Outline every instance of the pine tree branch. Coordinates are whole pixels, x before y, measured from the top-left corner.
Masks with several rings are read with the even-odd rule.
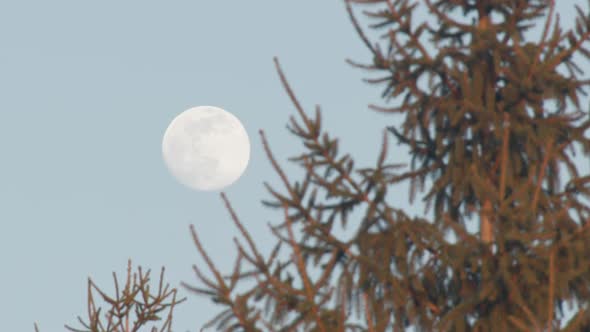
[[[362,30],[355,17],[351,7],[350,4],[353,0],[347,0],[345,1],[346,9],[357,33],[364,43],[369,50],[374,54],[375,54],[375,50]]]
[[[318,307],[315,301],[315,295],[316,291],[312,285],[304,263],[299,244],[295,240],[293,233],[291,221],[288,215],[288,206],[283,204],[285,223],[286,221],[289,240],[290,244],[293,249],[294,253],[294,258],[299,274],[302,279],[308,303],[310,305],[316,321],[317,326],[322,332],[326,332],[325,326],[321,320]]]
[[[207,253],[203,248],[201,243],[198,238],[194,225],[191,224],[190,227],[191,234],[193,241],[199,252],[201,256],[205,261],[210,270],[214,275],[217,281],[217,285],[221,294],[226,296],[229,290],[225,284],[224,280],[221,274],[212,261]]]
[[[330,244],[339,248],[350,257],[354,257],[353,253],[349,249],[349,244],[342,243],[326,230],[322,227],[318,220],[316,220],[302,204],[301,200],[297,194],[293,191],[285,174],[274,157],[271,151],[263,131],[261,129],[260,132],[261,138],[265,152],[275,170],[280,176],[283,182],[283,184],[289,192],[293,201],[292,202],[297,210],[304,214],[306,220],[312,224],[316,229],[320,230]]]
[[[262,256],[258,250],[252,238],[249,233],[243,225],[239,219],[227,197],[223,191],[220,195],[225,204],[226,208],[230,214],[232,220],[242,235],[246,240],[249,246],[251,251],[255,256],[256,260],[256,263],[261,269],[264,265],[264,260]]]
[[[558,54],[550,61],[548,63],[545,70],[553,70],[566,59],[570,58],[573,54],[581,48],[582,44],[590,39],[590,29],[581,35],[577,41],[572,45],[568,48],[562,51]]]
[[[255,258],[254,260],[250,259],[250,262],[257,268],[257,272],[262,274],[266,277],[268,282],[283,293],[285,294],[304,295],[304,292],[292,287],[293,286],[284,283],[270,273],[269,268],[273,262],[273,258],[276,257],[277,251],[273,254],[267,263],[265,263],[251,236],[237,216],[226,195],[222,192],[221,196],[226,206],[235,225],[237,226],[241,233],[246,239]],[[240,246],[241,251],[246,257],[249,256]],[[259,285],[263,282],[259,281]]]
[[[287,80],[280,66],[278,59],[275,56],[274,60],[276,69],[280,77],[280,79],[287,93],[296,107],[297,111],[303,120],[309,132],[316,132],[317,130],[312,121],[308,118],[287,81]],[[344,177],[354,188],[359,193],[362,191],[349,176],[347,172],[343,170],[339,164],[334,161],[327,151],[323,150],[321,151],[325,159],[329,162],[331,166],[338,170]],[[278,163],[272,157],[271,162],[281,177],[284,184],[293,198],[298,197],[294,193],[289,184],[283,171],[278,167]],[[319,131],[316,135],[313,135],[313,142],[318,146],[322,146],[318,139],[319,135]],[[263,139],[263,144],[266,140],[264,138],[264,134],[262,130],[260,130],[260,134]],[[269,151],[266,143],[265,147],[265,151],[267,151],[267,157]],[[300,203],[299,199],[296,203]]]
[[[453,26],[457,28],[462,31],[468,32],[472,32],[476,29],[473,26],[460,23],[450,17],[439,10],[436,6],[432,4],[431,0],[425,0],[425,2],[429,10],[439,19],[443,22],[451,26]]]
[[[548,34],[552,19],[554,14],[555,2],[554,0],[550,0],[549,10],[543,30],[541,38],[538,44],[537,52],[533,59],[533,63],[529,70],[529,74],[528,75],[529,79],[531,78],[533,73],[533,69],[537,66],[539,60],[542,52],[546,45],[547,39]]]
[[[194,225],[190,225],[190,229],[193,240],[201,256],[205,261],[210,269],[214,274],[218,283],[215,285],[202,274],[196,265],[192,266],[201,281],[208,285],[210,288],[215,290],[215,298],[217,302],[227,305],[241,326],[247,331],[255,331],[253,325],[248,322],[247,313],[242,312],[239,307],[235,305],[235,301],[231,297],[231,292],[233,287],[228,287],[223,278],[200,243],[198,236],[195,230]],[[183,282],[183,286],[188,289],[198,293],[204,293],[204,292]],[[205,325],[214,324],[226,314],[222,313],[210,321]],[[221,195],[228,207],[232,216],[235,216],[226,198],[224,192]],[[234,274],[239,274],[239,267],[241,256],[239,256],[235,269]]]
[[[120,291],[115,271],[113,277],[115,285],[115,296],[109,296],[103,291],[89,277],[87,286],[88,296],[87,306],[88,321],[86,322],[78,315],[78,321],[86,330],[72,328],[66,324],[65,328],[70,331],[79,332],[135,332],[152,321],[161,320],[159,314],[165,310],[169,310],[167,315],[160,328],[160,332],[171,331],[173,312],[175,305],[182,302],[186,299],[176,300],[177,293],[175,288],[169,290],[169,285],[163,286],[165,268],[162,268],[157,292],[150,292],[149,282],[150,278],[150,269],[144,274],[138,266],[138,274],[134,273],[131,279],[131,261],[129,259],[125,287]],[[110,305],[104,316],[106,323],[101,319],[101,308],[96,306],[93,291],[98,293],[106,303]],[[131,314],[135,314],[135,320],[131,323]],[[172,300],[169,304],[165,302],[171,295]],[[156,332],[159,330],[154,326],[151,331]]]

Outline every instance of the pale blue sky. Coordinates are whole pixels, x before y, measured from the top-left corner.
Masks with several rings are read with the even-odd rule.
[[[272,57],[277,55],[288,78],[304,107],[311,112],[316,103],[322,106],[325,127],[340,139],[341,152],[350,152],[359,167],[374,165],[381,141],[380,131],[394,119],[367,109],[367,103],[384,104],[379,96],[383,88],[362,83],[367,74],[344,63],[345,57],[365,63],[372,58],[354,32],[341,0],[175,1],[104,0],[100,1],[63,0],[43,1],[22,0],[0,2],[0,146],[2,153],[0,179],[0,226],[0,282],[2,329],[8,331],[32,331],[35,320],[44,332],[61,331],[64,323],[78,327],[76,315],[86,316],[86,281],[89,275],[106,290],[112,290],[112,270],[123,276],[128,258],[157,274],[161,266],[167,266],[167,281],[178,288],[180,280],[196,284],[191,265],[202,264],[191,241],[188,225],[194,224],[207,250],[222,271],[230,272],[236,252],[231,237],[237,234],[217,192],[195,192],[177,183],[167,171],[161,159],[161,138],[169,122],[179,113],[195,105],[215,105],[231,112],[242,121],[252,140],[251,162],[241,179],[225,191],[239,216],[264,250],[275,244],[265,224],[278,221],[283,214],[263,208],[259,200],[269,198],[262,184],[265,180],[282,191],[279,180],[264,155],[257,130],[264,129],[276,156],[295,181],[301,173],[285,159],[302,151],[301,142],[284,129],[290,115],[296,114],[275,72]],[[174,331],[194,331],[220,310],[209,300],[180,290],[189,300],[177,308]],[[406,153],[392,143],[389,155],[397,160],[406,161]],[[400,187],[396,206],[408,208],[406,187]],[[560,1],[560,12],[572,13],[569,1]],[[408,213],[422,212],[416,205]]]

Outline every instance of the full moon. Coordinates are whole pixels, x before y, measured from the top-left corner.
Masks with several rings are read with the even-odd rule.
[[[248,135],[239,119],[230,113],[220,108],[212,106],[199,106],[188,109],[176,116],[165,131],[162,144],[163,159],[170,173],[182,184],[196,190],[210,191],[222,189],[234,183],[243,173],[248,165],[250,154],[250,143]]]

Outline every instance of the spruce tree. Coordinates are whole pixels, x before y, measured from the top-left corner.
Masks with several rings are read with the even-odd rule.
[[[305,176],[299,182],[290,180],[273,156],[263,132],[259,132],[269,159],[283,181],[282,191],[266,185],[273,199],[264,203],[283,212],[282,222],[269,228],[277,236],[277,245],[268,257],[264,257],[232,209],[226,195],[221,195],[246,241],[237,241],[238,259],[233,274],[223,277],[210,260],[206,260],[215,277],[211,280],[195,267],[206,288],[187,287],[212,298],[227,309],[211,321],[222,331],[405,331],[411,326],[420,331],[590,331],[590,273],[588,217],[589,175],[581,176],[572,158],[577,146],[587,156],[590,151],[590,141],[584,134],[590,123],[580,100],[588,83],[578,63],[589,58],[590,18],[580,7],[572,30],[564,30],[550,0],[424,0],[352,0],[345,2],[355,28],[373,56],[371,65],[351,64],[387,75],[369,82],[386,85],[383,96],[394,105],[372,108],[378,111],[405,115],[403,125],[387,127],[399,144],[410,148],[411,169],[386,162],[390,148],[386,134],[375,166],[356,170],[351,155],[340,153],[337,139],[325,132],[319,107],[312,118],[302,109],[278,64],[276,68],[301,120],[291,119],[289,130],[302,141],[307,151],[290,159],[305,169]],[[428,209],[433,207],[432,218],[410,217],[396,206],[402,203],[390,193],[397,183],[410,180],[410,200],[420,191]],[[370,42],[350,8],[353,3],[382,6],[366,14],[378,22],[371,27],[385,32],[386,47]],[[352,238],[344,241],[333,233],[335,223],[356,228]],[[432,19],[415,22],[418,3],[426,5]],[[242,280],[255,277],[256,285],[243,293],[235,291]],[[576,304],[572,319],[564,322],[565,304]],[[362,209],[362,220],[347,221],[352,209]],[[529,31],[538,25],[542,32],[536,40],[530,37]],[[279,253],[285,245],[292,254],[284,260]],[[194,240],[203,256],[207,257],[193,228]],[[468,231],[469,223],[477,223],[478,234]],[[567,169],[570,178],[565,178],[562,169]]]
[[[346,7],[357,32],[373,56],[371,64],[350,63],[363,69],[387,73],[384,77],[367,81],[386,85],[383,96],[391,104],[386,107],[371,106],[375,111],[406,115],[403,124],[384,129],[382,146],[374,166],[358,168],[350,155],[341,153],[338,139],[326,133],[319,106],[311,117],[301,106],[275,58],[278,73],[300,119],[292,117],[287,129],[303,142],[305,152],[290,158],[306,171],[302,179],[292,180],[274,157],[263,130],[260,135],[266,154],[282,181],[281,190],[264,183],[272,198],[263,204],[280,212],[280,222],[268,226],[278,241],[268,256],[262,253],[238,217],[225,193],[220,195],[243,238],[235,241],[237,258],[233,272],[226,275],[217,269],[191,226],[192,237],[210,272],[193,266],[202,285],[183,284],[188,289],[208,297],[223,310],[205,326],[224,331],[404,331],[412,329],[419,331],[590,331],[590,229],[588,200],[590,176],[580,175],[573,159],[576,150],[590,154],[590,139],[583,135],[590,124],[581,102],[587,83],[579,66],[589,58],[590,16],[579,7],[572,30],[564,30],[550,0],[347,0]],[[397,206],[404,203],[394,189],[401,181],[410,181],[410,202],[419,193],[432,217],[411,217]],[[352,4],[379,9],[365,13],[376,22],[371,28],[384,32],[385,46],[371,42],[353,14]],[[392,138],[410,150],[411,167],[388,162]],[[426,6],[431,16],[427,21],[415,22],[418,4]],[[355,234],[347,240],[336,234],[335,229],[343,224]],[[348,220],[352,210],[362,211],[362,219]],[[540,27],[540,36],[531,39],[531,28]],[[566,303],[574,316],[565,322]]]

